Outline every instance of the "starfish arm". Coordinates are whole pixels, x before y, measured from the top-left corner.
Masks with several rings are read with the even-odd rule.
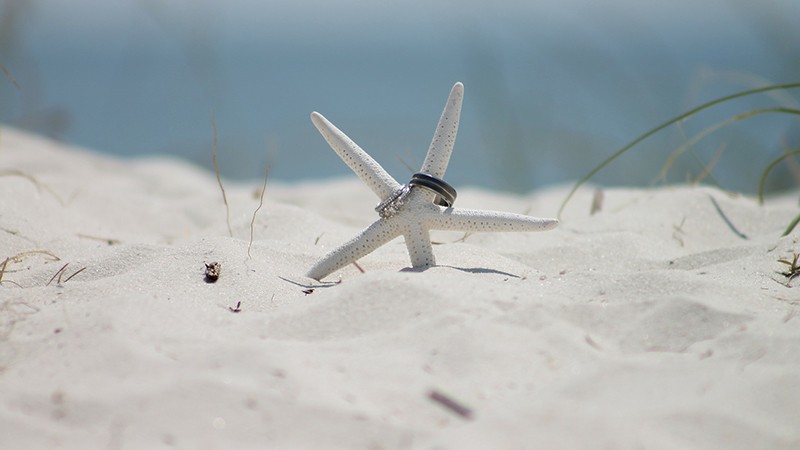
[[[396,237],[402,234],[396,220],[388,219],[381,219],[375,222],[352,239],[329,253],[319,261],[307,272],[306,276],[313,279],[319,280],[365,256]]]
[[[438,215],[432,217],[428,222],[430,229],[463,231],[468,232],[516,232],[545,231],[555,228],[559,223],[557,219],[549,218],[539,218],[518,214],[492,211],[448,208]]]
[[[351,139],[323,116],[317,112],[313,112],[310,119],[331,147],[340,157],[373,192],[382,200],[386,199],[394,192],[402,186],[370,156]]]
[[[416,269],[420,268],[431,267],[435,265],[435,259],[428,230],[418,225],[410,226],[404,236],[412,266]]]
[[[458,130],[460,115],[464,92],[464,88],[462,82],[457,82],[453,87],[441,116],[424,162],[421,171],[443,179],[452,152]]]

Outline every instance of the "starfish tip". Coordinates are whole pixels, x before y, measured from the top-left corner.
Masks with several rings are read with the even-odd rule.
[[[311,113],[310,118],[315,127],[322,132],[324,128],[329,128],[332,126],[328,120],[321,114],[315,111]]]

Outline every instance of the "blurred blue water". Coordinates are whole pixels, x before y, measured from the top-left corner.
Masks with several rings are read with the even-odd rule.
[[[307,119],[313,109],[322,112],[402,181],[421,163],[451,85],[463,80],[466,91],[461,127],[447,178],[453,183],[521,191],[578,178],[637,135],[694,106],[723,95],[769,83],[800,81],[799,3],[794,0],[677,2],[670,5],[644,6],[634,0],[546,2],[500,2],[486,7],[474,2],[431,1],[385,6],[348,2],[309,2],[299,6],[281,2],[121,0],[113,5],[92,0],[7,0],[0,10],[0,59],[21,89],[0,78],[0,121],[50,134],[67,142],[118,155],[173,154],[210,167],[213,111],[219,134],[219,155],[224,175],[239,178],[259,178],[268,163],[272,179],[293,180],[350,174]],[[717,150],[724,151],[711,176],[726,188],[753,191],[761,169],[788,146],[800,147],[797,119],[786,115],[766,115],[735,124],[705,139],[672,169],[672,181],[698,175]],[[770,105],[797,107],[798,91],[775,96],[759,96],[724,105],[653,137],[599,174],[597,182],[632,185],[652,182],[671,151],[707,126],[748,109]],[[786,170],[770,181],[778,188],[793,183]]]

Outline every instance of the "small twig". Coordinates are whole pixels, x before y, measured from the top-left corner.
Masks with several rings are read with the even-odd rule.
[[[60,286],[60,285],[64,284],[83,271],[87,268],[86,266],[78,270],[74,273],[62,281],[62,276],[66,273],[66,269],[69,263],[65,263],[53,276],[48,282],[45,286],[49,286],[57,276],[56,284]]]
[[[4,284],[5,283],[9,283],[14,285],[18,287],[18,288],[22,288],[22,285],[14,281],[10,280],[3,280],[1,281],[0,282],[0,286]]]
[[[749,238],[745,234],[741,233],[733,224],[724,213],[719,205],[714,198],[710,194],[708,196],[716,210],[730,229],[734,233],[739,237],[746,240]]]
[[[64,283],[68,282],[71,279],[83,271],[87,268],[85,265],[84,267],[80,269],[64,280]]]
[[[226,221],[230,237],[233,237],[230,221],[230,210],[225,190],[222,183],[217,158],[217,129],[213,112],[211,113],[211,123],[213,130],[213,163],[216,176],[222,195],[226,211]]]
[[[264,182],[263,183],[258,206],[253,213],[250,225],[250,240],[247,253],[249,258],[251,258],[251,249],[254,237],[254,225],[258,211],[260,210],[263,204],[264,195],[266,190],[267,180],[268,180],[269,166],[265,170]]]
[[[402,165],[406,167],[409,173],[409,174],[413,174],[416,170],[405,160],[401,157],[400,156],[396,156],[396,158]]]
[[[464,232],[463,236],[455,240],[450,242],[438,241],[431,241],[432,245],[445,245],[462,242],[465,242],[466,239],[473,234],[475,233],[471,232]]]
[[[70,263],[65,263],[51,278],[46,285],[47,286],[48,286],[58,277],[57,285],[61,283],[61,275],[66,268],[69,264]]]
[[[4,276],[7,265],[9,261],[9,258],[7,258],[3,261],[2,266],[1,268],[0,266],[0,283],[2,283],[3,276]]]
[[[455,242],[453,243],[460,242],[465,242],[465,240],[469,237],[475,233],[473,232],[465,232],[463,236],[460,238],[452,242]]]
[[[241,301],[238,301],[236,307],[228,307],[229,310],[234,313],[238,313],[241,312]]]
[[[604,198],[604,191],[598,188],[594,190],[592,202],[590,210],[590,215],[594,215],[596,213],[601,211],[603,206]]]
[[[9,80],[15,87],[16,88],[21,91],[21,87],[11,75],[10,73],[4,65],[0,64],[0,69],[6,76]]]
[[[94,236],[80,233],[76,235],[81,238],[100,241],[105,242],[109,245],[116,245],[121,244],[122,241],[118,239],[108,238],[98,236]]]
[[[585,342],[589,345],[595,349],[599,351],[603,351],[603,349],[589,334],[585,335]]]
[[[469,408],[459,403],[447,396],[435,390],[431,390],[428,396],[431,400],[435,401],[449,410],[465,419],[470,420],[473,416],[473,411]]]

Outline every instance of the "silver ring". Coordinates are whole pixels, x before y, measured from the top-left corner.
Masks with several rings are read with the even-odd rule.
[[[375,211],[378,212],[379,216],[383,218],[387,218],[396,214],[404,204],[411,189],[409,185],[403,185],[395,191],[386,199],[380,203],[375,207]]]
[[[427,173],[420,172],[414,174],[408,185],[414,187],[418,186],[427,189],[435,194],[434,203],[441,206],[448,207],[452,206],[457,196],[456,190],[446,182],[440,178]]]

